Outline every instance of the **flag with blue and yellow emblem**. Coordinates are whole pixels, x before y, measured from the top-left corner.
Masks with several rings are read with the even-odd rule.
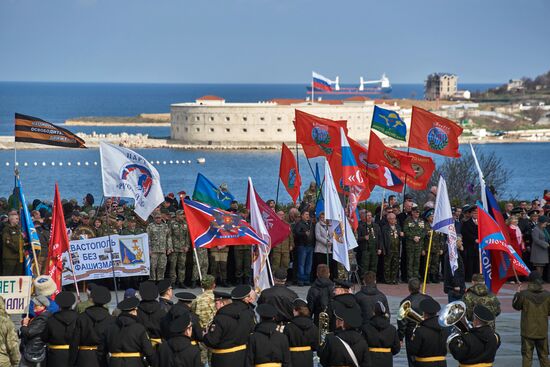
[[[388,136],[399,140],[406,141],[407,129],[405,122],[401,118],[395,111],[385,109],[375,106],[374,108],[371,128],[379,131]]]

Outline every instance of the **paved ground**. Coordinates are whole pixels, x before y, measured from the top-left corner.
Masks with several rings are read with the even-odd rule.
[[[520,313],[514,310],[511,305],[513,296],[517,288],[516,285],[506,284],[500,292],[498,297],[501,302],[502,313],[497,320],[497,332],[501,335],[502,343],[497,355],[495,366],[502,367],[512,367],[521,366],[520,337]],[[406,284],[392,285],[393,286],[381,284],[378,288],[387,295],[392,315],[392,324],[396,324],[396,316],[398,308],[400,302],[408,293]],[[443,292],[443,288],[442,284],[437,285],[433,284],[428,284],[426,292],[436,299],[443,307],[447,302],[447,297]],[[407,365],[405,352],[403,349],[394,359],[394,366],[398,367]],[[301,298],[306,298],[308,287],[291,287]],[[448,367],[454,367],[459,365],[448,354]],[[109,308],[113,309],[116,303],[113,291],[113,298]],[[19,326],[20,316],[12,318],[15,324]],[[200,292],[199,288],[191,290],[185,290],[196,294]],[[122,291],[118,293],[121,300],[123,296]],[[550,291],[550,285],[546,284],[545,288]],[[534,366],[538,366],[538,361],[535,361]],[[181,291],[177,288],[175,292]]]

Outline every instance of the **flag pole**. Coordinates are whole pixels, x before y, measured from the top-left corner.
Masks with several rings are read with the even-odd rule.
[[[114,255],[113,248],[111,240],[111,235],[109,230],[108,232],[108,239],[110,248],[111,260],[111,264],[113,279],[115,295],[115,297],[117,304],[119,303],[118,292],[118,288],[116,278],[115,266],[114,261]],[[109,211],[111,210],[111,206],[105,210],[106,223],[108,223],[109,219]],[[104,198],[104,194],[101,202],[103,203],[105,196]]]
[[[271,266],[269,258],[269,253],[268,256],[266,258],[266,265],[267,267],[270,284],[272,287],[274,284],[274,282],[272,273]]]
[[[311,102],[313,105],[314,101],[314,87],[313,76],[312,74],[311,85]]]
[[[280,184],[280,177],[278,177],[277,184],[276,196],[275,205],[275,211],[277,211],[278,200]]]
[[[383,188],[383,192],[382,199],[380,215],[380,220],[382,220],[383,216],[384,205],[385,201],[385,196],[386,190],[387,189]]]
[[[425,294],[426,284],[428,272],[430,258],[431,246],[432,246],[433,234],[434,232],[432,228],[430,235],[430,238],[429,243],[427,256],[426,263],[424,278],[423,283],[422,293]]]
[[[297,140],[295,144],[296,157],[297,167],[298,173],[300,173],[299,157],[298,150],[298,145]],[[299,199],[300,203],[302,201],[301,190],[299,190]]]
[[[196,263],[198,273],[199,277],[199,280],[202,284],[202,275],[200,267],[200,265],[199,261],[198,256],[195,245],[193,243],[193,250]]]

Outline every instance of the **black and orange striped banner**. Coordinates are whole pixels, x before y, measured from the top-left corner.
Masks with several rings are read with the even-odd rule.
[[[15,113],[15,142],[23,142],[49,145],[72,148],[86,148],[85,141],[69,131],[39,118]]]

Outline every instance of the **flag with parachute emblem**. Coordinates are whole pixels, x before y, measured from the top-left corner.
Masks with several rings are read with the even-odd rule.
[[[301,177],[298,169],[296,160],[293,154],[289,148],[283,142],[282,147],[280,166],[279,177],[287,190],[295,205],[300,193],[301,183]]]
[[[406,141],[407,127],[405,123],[398,114],[394,111],[381,108],[377,106],[374,106],[371,128],[376,130],[388,136],[399,140]]]
[[[409,148],[414,148],[445,156],[450,157],[460,157],[459,148],[459,137],[462,133],[463,129],[459,125],[452,121],[444,118],[420,108],[412,106],[412,114],[411,125],[408,144]]]
[[[134,199],[135,205],[134,210],[139,217],[146,221],[153,210],[164,201],[164,197],[161,186],[160,177],[156,169],[144,158],[132,150],[100,141],[100,152],[102,172],[103,190],[104,197],[125,197]]]
[[[204,175],[198,172],[193,193],[192,199],[221,209],[228,210],[232,201],[235,200],[234,196],[229,192],[225,184],[223,184],[218,187]]]

